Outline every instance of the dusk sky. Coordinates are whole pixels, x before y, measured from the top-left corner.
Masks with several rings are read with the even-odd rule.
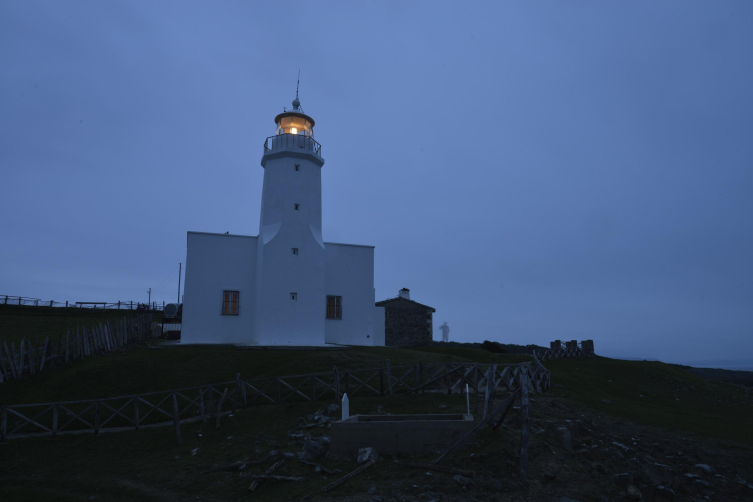
[[[316,121],[315,136],[322,145],[323,228],[325,241],[375,245],[376,300],[397,296],[399,288],[410,287],[412,299],[436,308],[434,326],[449,322],[452,340],[548,345],[552,339],[594,339],[596,354],[753,367],[753,2],[347,2],[23,1],[0,2],[0,293],[60,301],[146,301],[149,286],[156,302],[177,300],[177,265],[186,259],[186,231],[258,235],[264,139],[275,133],[274,116],[293,101],[299,68],[301,105]]]

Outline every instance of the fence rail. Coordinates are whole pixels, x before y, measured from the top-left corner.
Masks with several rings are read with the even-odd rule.
[[[105,302],[60,302],[52,300],[43,300],[36,298],[6,295],[0,295],[0,304],[5,305],[17,305],[28,306],[51,307],[102,309],[133,310],[149,310],[160,311],[164,310],[164,303],[161,305],[156,302],[148,303],[129,301]]]
[[[550,349],[542,350],[534,350],[534,356],[538,359],[546,361],[547,360],[580,357],[595,357],[593,340],[584,340],[580,342],[576,340],[561,342],[563,341],[557,340],[550,342]]]
[[[237,375],[236,380],[193,387],[100,399],[0,406],[0,439],[4,440],[24,437],[131,430],[138,430],[143,427],[175,426],[180,439],[180,424],[224,415],[255,404],[277,404],[295,401],[339,401],[346,392],[350,398],[358,396],[389,396],[431,392],[462,393],[466,387],[474,394],[474,409],[478,411],[480,394],[486,415],[497,390],[516,390],[524,386],[531,391],[547,392],[551,389],[550,374],[539,362],[501,365],[458,363],[425,365],[421,362],[413,365],[391,366],[388,359],[386,367],[352,370],[339,370],[335,367],[332,372],[244,379]],[[224,412],[221,403],[228,403]]]
[[[89,356],[117,350],[125,345],[143,341],[153,337],[151,328],[152,314],[148,312],[120,319],[109,319],[95,327],[77,327],[57,336],[32,339],[22,339],[17,350],[14,342],[0,341],[0,383],[9,380],[16,380],[56,366]]]

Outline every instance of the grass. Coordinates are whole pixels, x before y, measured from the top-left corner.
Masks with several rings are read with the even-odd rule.
[[[178,445],[172,428],[144,429],[136,433],[61,436],[55,439],[36,438],[9,442],[0,448],[0,499],[19,501],[63,501],[88,499],[103,500],[248,500],[250,479],[239,478],[238,472],[216,473],[209,472],[215,467],[251,457],[262,458],[273,448],[281,452],[298,452],[302,446],[288,441],[286,431],[295,429],[298,418],[315,411],[322,403],[294,403],[253,408],[222,419],[222,429],[216,430],[213,424],[203,427],[197,423],[181,426],[184,445]],[[313,468],[290,460],[278,470],[280,474],[307,477],[306,483],[265,484],[251,498],[262,501],[297,500],[308,494],[317,494],[326,485],[355,468],[354,461],[330,461],[325,464],[330,468],[340,468],[343,474],[328,477],[313,473]],[[354,400],[351,404],[354,413],[373,413],[382,405],[394,413],[417,413],[430,409],[437,412],[441,403],[449,407],[443,412],[463,410],[466,401],[458,396],[418,395],[386,399],[377,397]],[[424,475],[422,471],[407,470],[387,460],[330,493],[334,498],[366,491],[367,486],[391,484],[402,479],[408,487],[416,475]],[[456,484],[447,478],[447,490],[459,490]],[[330,433],[326,428],[309,431],[317,435]],[[258,466],[248,470],[257,473],[265,468]]]
[[[597,357],[593,359],[571,359],[548,361],[545,364],[552,374],[552,382],[564,386],[552,388],[554,395],[565,397],[582,403],[600,412],[625,418],[638,423],[663,426],[753,444],[753,410],[750,397],[746,397],[746,390],[733,384],[707,381],[676,366],[659,362],[627,361]],[[610,404],[603,403],[604,399],[610,400]]]
[[[292,403],[249,408],[223,420],[222,429],[203,427],[199,423],[182,425],[184,444],[179,446],[170,427],[95,436],[88,434],[14,440],[0,446],[0,500],[137,500],[246,500],[249,480],[239,478],[237,473],[209,473],[216,464],[224,464],[252,456],[263,458],[269,450],[298,451],[301,446],[288,442],[286,432],[295,428],[298,418],[312,412],[325,403]],[[0,405],[113,396],[233,380],[239,371],[245,378],[331,371],[335,364],[340,370],[383,366],[388,358],[394,366],[422,361],[427,365],[453,361],[505,364],[531,360],[526,355],[498,354],[466,347],[376,348],[352,348],[345,350],[245,350],[227,346],[193,346],[156,348],[152,345],[138,345],[108,355],[91,357],[20,380],[3,383]],[[557,360],[544,363],[552,371],[553,394],[601,414],[624,418],[637,423],[655,425],[735,441],[744,449],[753,443],[753,409],[749,390],[729,383],[707,381],[677,366],[654,362],[617,360],[598,358]],[[438,412],[438,405],[447,404],[446,412],[462,411],[465,400],[461,396],[427,395],[355,398],[350,405],[354,413],[373,412],[381,405],[392,413]],[[302,464],[287,462],[283,474],[306,476],[310,482],[265,487],[252,497],[261,500],[297,500],[331,482]],[[417,475],[386,461],[376,470],[356,478],[331,494],[336,497],[364,492],[367,486],[404,479],[408,484]],[[18,325],[17,332],[39,329],[22,327],[25,322],[54,326],[83,320],[23,319],[23,315],[0,312],[0,326]],[[354,464],[328,461],[327,465],[348,472]],[[448,496],[461,495],[452,481],[442,488]],[[496,458],[500,442],[497,438],[497,450],[488,452]],[[325,429],[316,429],[316,434],[327,433]],[[93,316],[86,321],[101,322]],[[485,431],[479,437],[483,444]]]
[[[157,349],[153,344],[127,347],[125,351],[86,358],[57,368],[3,384],[3,391],[0,395],[0,404],[15,404],[109,397],[196,386],[235,380],[236,372],[246,378],[289,375],[331,371],[335,365],[340,369],[359,369],[385,366],[387,358],[393,366],[414,364],[421,360],[426,364],[437,364],[450,361],[473,362],[517,362],[522,356],[498,356],[482,350],[464,349],[457,355],[453,349],[352,348],[341,350],[259,350],[239,349],[232,346],[175,346]]]
[[[0,305],[0,342],[13,343],[18,344],[23,338],[56,337],[61,334],[65,334],[68,329],[74,329],[77,325],[87,327],[97,325],[109,319],[117,319],[136,311],[111,309],[103,310],[77,308],[20,306],[16,305]]]

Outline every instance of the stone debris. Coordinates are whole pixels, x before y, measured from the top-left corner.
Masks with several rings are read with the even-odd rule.
[[[620,474],[616,474],[611,476],[610,480],[617,486],[624,489],[633,483],[633,476],[628,473],[622,473]]]
[[[695,467],[699,472],[702,472],[706,474],[712,474],[714,471],[709,465],[705,464],[696,464]]]
[[[675,491],[668,487],[662,485],[658,485],[654,491],[654,497],[662,497],[668,500],[673,500],[677,497]]]
[[[638,488],[634,485],[630,484],[627,488],[627,497],[631,500],[635,500],[637,501],[642,499],[643,498],[641,493]]]
[[[298,454],[298,459],[303,460],[310,461],[318,459],[324,456],[327,452],[327,448],[317,441],[309,440],[304,445],[302,449]]]
[[[471,484],[472,482],[470,479],[464,476],[460,475],[456,475],[451,478],[455,481],[455,482],[461,486],[465,487]]]
[[[378,458],[378,452],[373,448],[370,447],[366,448],[361,448],[358,450],[357,463],[360,465],[372,460],[377,462]]]

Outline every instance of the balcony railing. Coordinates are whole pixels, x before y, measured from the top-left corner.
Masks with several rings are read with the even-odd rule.
[[[299,149],[311,152],[320,157],[321,157],[321,145],[310,136],[291,134],[281,134],[269,137],[264,141],[264,153],[280,150],[291,149]]]

